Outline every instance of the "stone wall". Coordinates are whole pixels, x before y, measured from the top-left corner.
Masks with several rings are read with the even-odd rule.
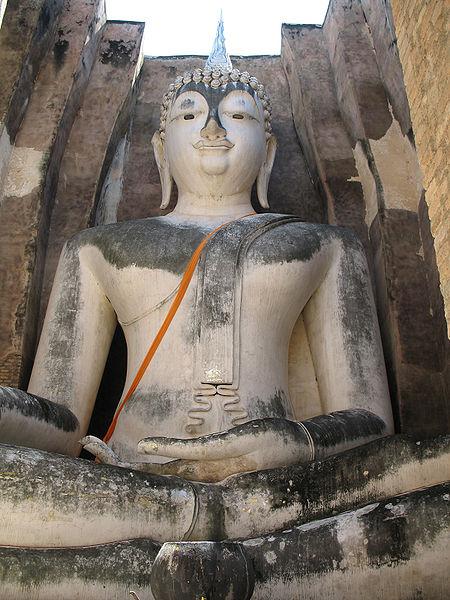
[[[448,59],[449,48],[448,37],[449,15],[449,3],[438,0],[391,0],[397,38],[397,43],[402,64],[410,108],[417,151],[424,176],[424,185],[426,192],[426,198],[439,271],[441,291],[444,299],[448,329],[450,333],[450,229],[449,172],[448,165],[450,132],[449,127],[449,82]]]
[[[437,200],[430,203],[432,232],[429,225],[421,173],[414,144],[415,122],[411,121],[390,6],[387,2],[332,0],[323,27],[292,25],[282,27],[282,56],[231,57],[238,68],[250,71],[263,81],[272,99],[274,128],[280,144],[269,189],[271,211],[293,213],[310,222],[327,222],[353,228],[365,246],[377,303],[397,430],[425,435],[447,430],[449,426],[447,364],[448,344],[440,283],[445,293],[444,237],[439,228]],[[204,57],[145,58],[141,57],[142,23],[107,21],[102,0],[8,0],[0,33],[0,170],[0,383],[26,387],[59,253],[64,241],[81,229],[103,223],[159,215],[161,188],[149,141],[158,126],[160,99],[176,74],[202,64]],[[120,394],[121,371],[117,367],[118,356],[123,357],[123,344],[118,331],[99,395],[110,400]],[[424,168],[427,199],[445,180],[430,176]]]
[[[58,4],[55,0],[18,2],[9,0],[0,32],[0,52],[2,56],[2,80],[0,100],[1,135],[2,193],[0,201],[0,282],[2,293],[0,304],[0,381],[16,386],[25,386],[30,373],[38,335],[40,307],[47,297],[46,272],[53,279],[53,268],[65,238],[92,224],[90,217],[93,208],[85,198],[95,197],[96,187],[110,159],[107,150],[120,114],[127,110],[125,99],[129,97],[138,71],[143,24],[106,23],[104,0],[67,0]],[[118,41],[126,45],[125,59],[120,45],[116,48]],[[80,178],[83,183],[77,188],[76,183]]]
[[[449,426],[448,393],[448,343],[432,243],[424,205],[422,176],[414,145],[414,139],[401,66],[395,42],[395,33],[389,5],[383,2],[331,0],[323,26],[285,25],[282,31],[282,58],[290,88],[294,122],[314,180],[326,202],[328,222],[353,228],[364,243],[372,275],[395,415],[398,429],[413,432],[420,431],[437,432]]]

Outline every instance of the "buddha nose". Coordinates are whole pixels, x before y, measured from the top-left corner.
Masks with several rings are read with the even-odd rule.
[[[207,122],[205,126],[200,133],[201,137],[212,141],[220,139],[225,137],[227,133],[225,129],[220,125],[214,117],[210,117]]]

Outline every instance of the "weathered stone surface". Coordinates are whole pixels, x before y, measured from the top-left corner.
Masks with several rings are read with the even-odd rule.
[[[393,20],[391,2],[373,2],[369,0],[361,0],[363,13],[372,41],[376,60],[381,77],[383,81],[383,85],[393,112],[394,118],[400,123],[402,132],[405,136],[411,129],[411,124],[409,107],[397,45],[397,40]]]
[[[7,5],[1,7],[2,17],[0,33],[0,52],[2,59],[2,67],[0,93],[0,183],[4,176],[4,170],[8,162],[10,147],[14,140],[27,106],[32,90],[34,80],[40,67],[40,63],[52,40],[56,25],[58,15],[62,9],[63,0],[9,0]]]
[[[343,123],[336,96],[334,77],[322,28],[317,26],[282,25],[282,61],[289,84],[292,106],[292,112],[296,130],[307,158],[310,172],[314,174],[314,181],[326,203],[327,219],[330,224],[344,225],[353,229],[364,244],[370,267],[372,267],[371,254],[369,246],[362,185],[358,178],[358,173],[349,135]]]
[[[204,65],[204,59],[199,57],[181,58],[153,59],[145,58],[140,77],[138,99],[134,109],[131,128],[126,140],[121,142],[124,146],[124,156],[118,157],[118,168],[112,176],[117,183],[109,188],[109,193],[117,193],[121,196],[110,200],[119,220],[156,216],[168,212],[159,208],[161,200],[161,185],[153,154],[149,152],[148,143],[159,124],[161,100],[169,85],[177,74],[181,74],[191,67]],[[311,182],[304,158],[293,127],[287,83],[278,57],[261,57],[247,58],[233,57],[233,64],[255,74],[266,86],[272,100],[275,134],[280,141],[269,186],[269,202],[273,211],[294,213],[311,222],[322,222],[326,219],[323,202]],[[106,413],[100,406],[114,403],[120,395],[121,385],[119,359],[126,351],[119,331],[112,345],[108,366],[108,381],[104,378],[99,396],[100,401],[94,417],[94,432],[102,431],[97,415]],[[111,377],[117,381],[117,391],[111,395]],[[174,187],[170,209],[174,208],[176,192]]]
[[[88,546],[133,538],[149,538],[158,541],[185,539],[196,511],[195,491],[190,483],[178,478],[163,478],[121,468],[95,464],[91,461],[82,460],[23,447],[1,445],[2,474],[1,503],[11,511],[3,522],[0,545],[58,548],[72,546]]]
[[[0,206],[0,280],[3,291],[0,307],[0,382],[23,386],[29,376],[35,349],[39,307],[49,223],[62,154],[90,72],[98,41],[98,31],[105,19],[103,1],[72,0],[66,2],[57,24],[58,30],[53,39],[53,44],[42,62],[42,66],[37,77],[6,169],[3,199]]]
[[[446,386],[441,357],[436,351],[436,340],[442,348],[442,312],[432,314],[432,304],[437,294],[436,271],[429,260],[426,267],[422,257],[424,250],[419,228],[418,212],[422,193],[420,170],[410,132],[410,121],[400,64],[393,40],[392,21],[389,6],[360,2],[332,2],[322,28],[314,26],[284,26],[282,54],[291,92],[294,120],[312,172],[326,201],[329,221],[341,223],[353,228],[364,243],[373,279],[398,430],[434,434],[449,428]],[[427,405],[412,398],[424,398],[433,396],[433,407],[425,421],[420,406]]]
[[[415,597],[445,599],[449,592],[447,547],[449,532],[449,484],[444,484],[370,505],[321,521],[315,521],[271,536],[246,541],[242,545],[247,556],[253,563],[256,576],[253,600],[283,600],[287,598],[309,600],[317,598],[359,600],[375,596],[379,600],[405,600]]]
[[[384,136],[392,121],[382,79],[379,72],[370,32],[366,25],[363,10],[360,2],[331,0],[323,27],[324,35],[328,48],[336,85],[337,97],[344,122],[354,144],[358,140],[367,138],[376,140]]]
[[[331,516],[353,508],[401,494],[413,489],[431,486],[450,480],[450,468],[449,464],[450,440],[448,436],[425,441],[414,440],[408,437],[399,435],[382,439],[305,467],[293,466],[278,471],[272,470],[235,476],[222,483],[226,538],[241,539],[250,536],[249,530],[244,532],[239,524],[240,516],[244,511],[254,527],[269,520],[276,524],[274,529],[279,530]]]
[[[188,483],[178,478],[164,478],[105,465],[93,466],[90,461],[82,461],[31,449],[1,446],[0,453],[1,472],[8,474],[3,476],[1,500],[8,509],[0,535],[2,544],[30,545],[35,534],[43,546],[67,545],[62,542],[71,537],[75,545],[97,544],[132,537],[151,537],[160,541],[171,539],[211,540],[242,539],[258,536],[336,514],[421,487],[435,485],[449,480],[449,437],[420,442],[397,436],[376,441],[342,454],[304,466],[299,465],[232,476],[221,484]],[[27,513],[27,531],[19,536],[14,527],[23,517]],[[162,524],[158,529],[151,516],[157,516]],[[46,514],[52,514],[52,522],[42,521]],[[30,489],[39,500],[35,503],[29,495]]]
[[[72,600],[120,600],[128,598],[131,590],[139,594],[140,600],[151,600],[150,577],[152,566],[159,549],[159,544],[141,538],[115,543],[75,548],[40,549],[4,547],[0,548],[0,580],[2,600],[59,600],[63,599]]]
[[[435,365],[436,371],[441,372],[441,379],[444,397],[450,397],[450,342],[445,315],[444,300],[440,288],[440,272],[438,268],[433,237],[431,231],[431,226],[428,213],[428,205],[423,195],[420,203],[418,216],[419,220],[421,237],[424,256],[424,266],[425,266],[430,299],[430,313],[434,322],[437,356],[437,361]],[[447,403],[447,422],[450,423],[450,405]]]
[[[449,430],[448,398],[442,364],[442,354],[438,347],[443,345],[442,338],[442,312],[434,318],[432,304],[436,286],[432,286],[423,257],[422,237],[420,237],[418,216],[415,212],[389,208],[375,218],[369,230],[377,273],[377,290],[380,324],[383,337],[392,394],[396,399],[394,409],[398,418],[397,423],[401,431],[431,435]],[[431,410],[430,400],[434,405]]]
[[[448,49],[448,31],[449,9],[445,2],[421,2],[417,0],[392,0],[392,9],[398,45],[411,112],[417,150],[424,176],[424,184],[439,271],[441,291],[444,301],[447,319],[448,335],[450,331],[450,238],[448,233],[450,224],[449,183],[448,158],[449,154],[449,137],[448,110],[449,98]]]
[[[208,584],[214,587],[220,580],[220,573],[226,572],[234,550],[244,553],[255,567],[256,583],[255,598],[265,598],[275,592],[277,598],[315,598],[319,588],[334,597],[328,586],[342,586],[342,597],[361,598],[367,584],[387,578],[386,591],[380,598],[409,598],[409,587],[416,583],[426,597],[441,598],[433,590],[445,589],[446,581],[440,559],[446,556],[439,546],[439,539],[448,524],[448,494],[439,483],[448,479],[449,438],[414,442],[408,438],[396,436],[378,441],[303,468],[298,466],[232,477],[221,485],[191,484],[192,497],[187,487],[185,501],[181,496],[181,479],[171,479],[171,495],[165,496],[154,487],[162,482],[161,478],[135,473],[119,496],[116,486],[122,486],[130,471],[99,465],[93,472],[89,463],[28,449],[16,449],[15,466],[7,462],[11,447],[2,446],[2,501],[11,494],[15,512],[27,498],[26,488],[44,501],[53,503],[51,511],[54,531],[59,531],[58,513],[62,509],[61,526],[70,528],[73,508],[83,506],[93,513],[94,521],[83,533],[106,535],[112,521],[122,523],[122,535],[132,538],[145,532],[140,527],[150,519],[148,500],[161,498],[160,514],[189,509],[195,497],[198,524],[191,533],[205,535],[208,521],[213,514],[217,530],[209,529],[215,539],[253,537],[241,544],[225,543],[213,557],[217,544],[170,544],[164,556],[183,565],[184,547],[193,549],[188,567],[198,576],[204,550],[207,554]],[[159,548],[158,544],[142,538],[129,541],[72,548],[49,548],[1,547],[0,552],[0,579],[5,600],[62,598],[68,588],[73,599],[120,598],[132,588],[143,598],[150,598],[150,570]],[[265,532],[264,526],[275,517],[279,532],[254,539]],[[151,581],[167,582],[167,573],[160,566]],[[245,568],[240,570],[240,585],[246,585],[246,575]],[[408,496],[408,490],[426,486],[425,490]],[[136,522],[129,519],[130,510],[139,516]],[[396,577],[406,586],[401,592]],[[184,580],[178,579],[179,591],[183,588]],[[244,517],[250,528],[241,526]],[[88,484],[90,493],[81,492]],[[34,513],[28,508],[27,519]],[[36,521],[42,532],[43,522]]]
[[[126,535],[175,540],[153,578],[157,596],[188,597],[193,590],[184,579],[194,580],[201,595],[249,597],[253,570],[234,567],[245,548],[256,569],[256,597],[328,597],[340,590],[344,597],[367,597],[375,581],[381,598],[445,594],[443,555],[449,489],[428,487],[448,479],[448,439],[415,443],[399,438],[382,440],[318,463],[317,459],[393,431],[378,331],[363,252],[347,231],[322,225],[298,224],[299,219],[323,220],[326,205],[329,220],[350,224],[362,237],[373,268],[398,424],[403,429],[428,435],[445,429],[445,344],[431,237],[427,227],[421,183],[404,92],[390,105],[397,85],[403,90],[398,57],[391,50],[390,12],[364,2],[332,1],[324,28],[286,28],[284,66],[293,95],[294,120],[305,155],[299,149],[285,99],[287,86],[279,58],[246,58],[241,67],[275,83],[282,112],[278,136],[286,142],[272,196],[278,210],[299,214],[281,229],[276,214],[251,218],[268,230],[263,237],[249,225],[249,241],[224,228],[213,240],[197,273],[198,281],[165,351],[158,354],[152,373],[124,411],[110,449],[99,440],[82,441],[94,454],[123,468],[103,466],[17,447],[2,447],[3,543],[60,546],[121,540]],[[247,107],[246,118],[223,109],[231,136],[241,150],[228,181],[219,178],[226,146],[213,95],[200,93],[189,101],[209,122],[205,128],[186,110],[178,121],[168,119],[164,143],[156,135],[154,147],[165,192],[170,161],[179,189],[178,209],[169,235],[162,219],[148,236],[147,220],[87,230],[71,240],[64,254],[29,390],[72,407],[85,432],[117,316],[127,331],[129,375],[136,371],[150,332],[159,327],[158,309],[170,298],[192,244],[212,226],[250,211],[251,174],[269,172],[271,141],[261,120],[250,117],[257,103]],[[34,334],[30,320],[36,309],[51,210],[50,254],[47,269],[48,282],[61,244],[80,228],[116,220],[133,139],[128,128],[135,98],[141,25],[111,23],[106,28],[80,113],[65,143],[95,52],[82,49],[82,76],[65,103],[55,95],[55,112],[36,134],[31,126],[33,111],[26,112],[6,188],[17,199],[36,193],[26,220],[39,216],[25,260],[20,254],[17,262],[30,273],[21,293],[26,305],[22,354],[30,356]],[[15,549],[26,568],[6,590],[21,597],[27,574],[35,577],[40,559],[44,575],[32,592],[47,599],[69,588],[85,595],[123,593],[125,580],[107,573],[100,590],[86,566],[86,547],[70,553],[34,549],[29,570],[24,549]],[[21,404],[22,391],[2,411],[2,428],[24,440],[36,421],[45,428],[53,405],[38,400],[34,411]],[[296,320],[307,347],[297,365],[310,360],[309,380],[290,407],[284,351]],[[220,544],[201,542],[186,559],[180,539],[216,540],[274,534],[225,548],[235,581],[224,581]],[[117,563],[117,549],[126,557],[126,577],[142,559],[142,544],[92,549],[93,562],[108,553],[110,571]],[[205,222],[197,227],[179,215],[199,216],[190,182],[204,185],[211,168],[219,183],[201,207]],[[68,47],[61,27],[48,63],[57,71],[65,66]],[[111,93],[112,115],[100,110],[101,93],[114,78],[118,93]],[[306,163],[313,177],[299,207],[292,192],[307,175]],[[244,195],[228,214],[215,213],[219,200],[236,197],[236,190]],[[137,448],[154,457],[178,461],[132,463]],[[215,432],[202,438],[186,439],[186,415],[202,433]],[[143,568],[144,593],[156,546],[150,543]],[[55,211],[52,203],[62,148],[66,146]],[[35,89],[36,108],[43,101],[49,69]],[[183,572],[177,590],[167,588],[177,564]],[[185,142],[189,127],[207,146]],[[150,476],[131,468],[183,477],[187,480]],[[52,147],[52,160],[42,168],[40,152]],[[218,481],[238,472],[218,487],[185,481]],[[189,161],[193,148],[205,150],[199,163]],[[68,556],[83,575],[68,576]],[[254,285],[234,287],[235,272]],[[240,94],[241,107],[255,96],[251,89]],[[47,568],[48,561],[62,561],[60,572]],[[234,255],[223,241],[228,241],[245,251]],[[50,437],[43,434],[41,447],[51,450]],[[74,435],[75,420],[60,431]],[[408,492],[406,496],[385,501],[386,495]],[[21,170],[36,177],[17,177]]]
[[[196,598],[201,598],[219,600],[249,600],[253,595],[255,576],[251,562],[247,558],[240,544],[223,542],[192,542],[190,543],[165,543],[156,557],[151,574],[151,587],[155,600],[190,600]]]
[[[424,398],[428,385],[441,399],[435,401],[436,411],[428,412],[430,434],[445,426],[435,414],[446,409],[442,398],[443,380],[442,352],[437,366],[404,363],[403,354],[410,356],[418,340],[396,324],[402,311],[414,316],[419,334],[435,340],[442,338],[442,312],[435,309],[439,304],[439,276],[433,261],[426,258],[418,284],[429,299],[415,303],[415,313],[406,299],[415,293],[407,280],[408,268],[396,261],[401,253],[394,249],[403,242],[389,237],[386,230],[375,231],[388,217],[373,221],[383,210],[398,209],[417,212],[421,192],[410,132],[409,119],[389,5],[362,1],[351,4],[332,2],[323,29],[312,26],[284,27],[282,61],[277,57],[233,58],[236,65],[254,72],[266,84],[275,108],[276,133],[285,143],[280,145],[269,192],[273,210],[292,212],[311,222],[327,220],[354,228],[365,245],[376,293],[392,392],[397,399],[398,428],[409,430],[421,421],[413,415],[418,402],[404,410],[398,403],[412,402],[416,394]],[[174,74],[202,62],[201,58],[145,59],[131,132],[126,132],[137,86],[123,83],[121,108],[117,118],[103,123],[103,147],[94,147],[86,136],[87,158],[76,158],[87,162],[84,181],[74,173],[75,160],[70,160],[59,186],[71,204],[73,226],[66,228],[62,207],[54,214],[41,319],[59,250],[65,237],[88,225],[158,214],[160,187],[156,168],[146,143],[157,126],[160,100]],[[10,246],[5,293],[3,360],[0,368],[3,381],[13,384],[26,381],[35,342],[35,320],[46,243],[45,220],[52,209],[53,187],[75,106],[77,94],[71,93],[72,109],[66,109],[67,121],[62,120],[48,162],[44,139],[45,119],[22,147],[35,149],[31,141],[44,153],[44,171],[48,173],[39,226]],[[44,98],[50,88],[64,90],[64,77],[69,76],[68,62],[80,49],[70,41],[66,31],[58,32],[44,70],[39,76],[33,96]],[[5,230],[25,230],[41,209],[34,205],[23,220],[20,202],[8,206],[8,218],[2,220]],[[20,41],[5,37],[8,21],[7,10],[1,36],[12,45],[17,80],[21,58],[31,51],[32,26]],[[38,154],[17,149],[16,168],[40,176]],[[123,76],[125,51],[119,46],[106,48],[104,71],[109,67]],[[89,107],[96,94],[88,95],[76,123],[87,122],[96,110]],[[402,301],[393,301],[390,287],[394,281],[409,293],[401,294]],[[296,142],[286,81],[289,80],[294,120],[302,147]],[[100,89],[101,74],[98,67],[90,84],[92,89]],[[76,157],[74,146],[80,146],[81,128],[77,127],[79,142],[70,141],[72,159]],[[56,109],[40,107],[41,114],[56,117]],[[66,2],[64,15],[69,25],[71,2]],[[18,187],[24,193],[31,182],[30,178]],[[426,235],[426,222],[420,224],[422,238]],[[83,74],[74,84],[80,91]],[[423,242],[416,247],[427,256]],[[368,242],[368,228],[372,227],[371,246]],[[32,109],[28,119],[30,125],[35,121]],[[38,13],[27,13],[33,23]],[[422,11],[419,26],[427,21]],[[286,80],[282,70],[292,69]],[[70,193],[72,176],[76,189]],[[11,220],[28,222],[16,226]],[[83,29],[86,23],[68,29]],[[75,197],[89,200],[72,202]]]
[[[58,259],[64,242],[79,231],[94,224],[97,205],[103,182],[115,152],[115,147],[123,136],[124,125],[127,121],[133,96],[132,90],[140,68],[140,49],[143,32],[143,23],[109,22],[104,27],[98,51],[80,109],[74,122],[62,159],[54,207],[51,217],[40,311],[43,320]]]

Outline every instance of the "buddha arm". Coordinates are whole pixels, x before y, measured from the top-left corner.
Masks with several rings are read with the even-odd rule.
[[[316,457],[334,453],[362,443],[367,439],[393,433],[392,414],[378,323],[364,251],[357,239],[350,236],[340,239],[326,275],[321,284],[310,299],[303,312],[304,321],[318,384],[320,398],[324,415],[308,420],[305,424],[314,442]]]
[[[0,391],[0,443],[18,445],[42,449],[53,452],[69,454],[74,444],[74,437],[79,437],[79,422],[75,415],[66,407],[22,390],[1,386]]]
[[[371,412],[363,409],[348,409],[314,417],[298,424],[304,429],[304,437],[309,447],[309,460],[319,460],[348,449],[355,447],[384,436],[388,434],[387,426],[383,419]]]
[[[20,391],[15,391],[15,427],[9,427],[9,431],[14,430],[15,437],[0,435],[0,441],[71,454],[77,454],[81,448],[77,441],[86,434],[116,323],[115,313],[86,261],[82,257],[77,238],[73,238],[63,249],[57,270],[29,385],[28,392],[37,398]]]

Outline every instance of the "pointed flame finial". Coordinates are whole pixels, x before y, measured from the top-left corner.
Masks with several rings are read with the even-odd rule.
[[[212,50],[205,64],[205,68],[213,69],[217,68],[225,72],[232,72],[232,63],[225,46],[224,27],[222,11],[221,9],[219,22],[217,27],[216,38],[215,38]]]

